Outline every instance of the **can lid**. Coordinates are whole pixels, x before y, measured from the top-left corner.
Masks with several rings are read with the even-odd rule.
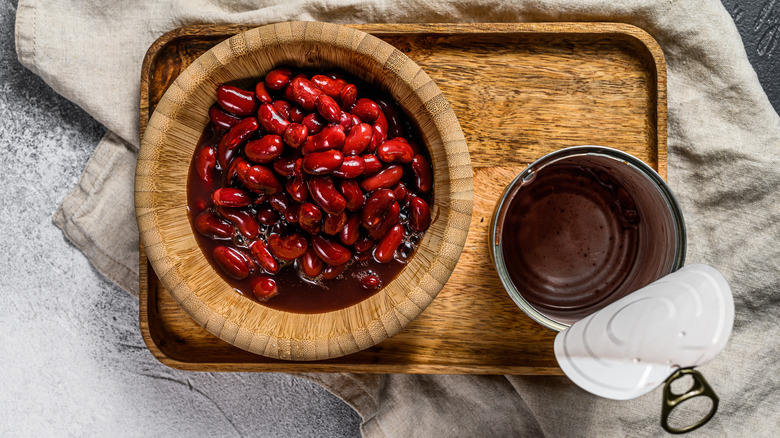
[[[656,281],[645,287],[576,322],[556,336],[554,347],[555,356],[562,370],[577,385],[594,394],[611,399],[624,400],[635,398],[648,393],[661,384],[676,370],[705,364],[717,356],[724,348],[732,331],[734,319],[734,306],[732,292],[724,277],[714,267],[698,264],[685,267]]]

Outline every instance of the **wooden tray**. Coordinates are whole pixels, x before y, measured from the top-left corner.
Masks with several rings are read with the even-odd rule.
[[[376,346],[348,356],[317,362],[289,362],[258,356],[235,347],[208,333],[187,315],[164,288],[147,261],[143,247],[140,252],[140,323],[144,340],[155,357],[170,367],[198,371],[242,371],[484,374],[561,374],[552,350],[555,333],[533,322],[514,304],[503,289],[488,257],[487,233],[493,207],[504,186],[531,162],[554,149],[575,145],[596,144],[622,149],[644,160],[666,177],[666,69],[663,53],[653,38],[637,27],[612,23],[522,23],[518,24],[372,24],[352,26],[372,34],[402,50],[433,78],[455,110],[469,145],[474,173],[474,211],[469,235],[462,256],[448,283],[429,307],[400,333]],[[144,60],[141,78],[140,127],[142,137],[149,116],[168,86],[195,58],[219,42],[250,27],[244,26],[189,26],[164,34],[150,47]]]

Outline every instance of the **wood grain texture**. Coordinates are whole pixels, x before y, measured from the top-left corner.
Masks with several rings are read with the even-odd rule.
[[[472,211],[472,173],[467,146],[454,112],[431,78],[404,54],[384,41],[358,30],[333,24],[312,22],[285,22],[247,30],[216,45],[195,59],[173,82],[161,98],[149,120],[142,138],[136,173],[135,205],[140,234],[148,259],[165,287],[181,307],[200,325],[219,338],[245,350],[273,358],[292,360],[319,360],[343,356],[373,346],[401,330],[427,307],[447,281],[457,263],[467,235]],[[272,309],[238,294],[210,266],[197,244],[187,214],[186,181],[190,162],[202,133],[209,122],[208,109],[216,100],[216,88],[223,83],[255,80],[280,65],[322,69],[339,68],[383,89],[391,95],[417,124],[431,155],[434,177],[434,189],[431,213],[434,219],[414,255],[398,276],[369,298],[344,309],[316,314],[301,314]]]
[[[347,356],[314,362],[289,362],[251,354],[217,338],[199,326],[178,305],[150,268],[141,250],[141,329],[148,347],[157,358],[169,366],[187,370],[228,371],[520,374],[560,374],[551,348],[555,333],[535,323],[517,308],[502,288],[488,256],[487,233],[493,207],[504,186],[530,162],[558,148],[583,144],[598,144],[622,149],[644,160],[666,177],[666,69],[662,52],[650,35],[631,25],[608,23],[521,23],[517,24],[376,24],[351,26],[384,39],[410,57],[431,76],[453,108],[464,131],[474,169],[474,208],[465,248],[449,280],[434,301],[401,332],[375,346]],[[142,136],[149,113],[176,76],[201,53],[231,35],[248,28],[240,26],[197,26],[179,29],[162,37],[149,49],[142,74],[141,105]]]

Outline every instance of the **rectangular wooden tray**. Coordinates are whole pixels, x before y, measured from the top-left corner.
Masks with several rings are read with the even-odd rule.
[[[200,371],[237,371],[492,374],[561,374],[552,351],[554,334],[526,317],[503,290],[489,259],[486,235],[494,204],[505,185],[533,160],[560,147],[595,144],[622,149],[644,160],[666,177],[666,69],[663,53],[653,38],[637,27],[612,23],[522,23],[518,24],[369,24],[352,26],[381,38],[403,51],[433,78],[453,107],[468,141],[474,173],[474,211],[468,239],[455,272],[433,303],[403,331],[372,348],[347,356],[319,362],[288,362],[254,355],[220,340],[195,323],[178,305],[160,282],[140,248],[140,321],[143,338],[154,356],[169,367]],[[165,34],[151,46],[144,61],[141,79],[140,127],[142,136],[149,117],[165,90],[192,61],[215,44],[250,27],[240,26],[190,26]]]

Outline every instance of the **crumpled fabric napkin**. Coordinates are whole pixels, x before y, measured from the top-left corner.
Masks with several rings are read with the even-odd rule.
[[[334,2],[312,1],[270,1],[264,2],[213,0],[154,2],[19,0],[16,24],[16,44],[19,60],[63,96],[78,104],[109,129],[87,164],[76,188],[61,204],[53,220],[104,275],[128,291],[138,294],[138,238],[133,209],[133,180],[138,139],[139,73],[143,55],[154,40],[167,31],[186,24],[219,23],[263,24],[294,19],[337,22],[507,22],[530,21],[617,21],[639,26],[655,37],[664,51],[668,68],[668,179],[681,204],[688,224],[688,263],[703,262],[717,267],[726,276],[735,294],[736,318],[734,333],[725,351],[713,362],[701,368],[722,399],[717,417],[692,436],[772,436],[780,427],[780,368],[779,364],[780,310],[780,224],[780,118],[770,105],[746,57],[734,23],[718,1],[629,0],[618,2],[609,0],[445,1],[439,0]],[[617,402],[591,396],[561,377],[313,374],[305,376],[330,390],[350,404],[362,416],[364,436],[506,436],[511,435],[614,436],[659,434],[660,389],[633,401]]]

